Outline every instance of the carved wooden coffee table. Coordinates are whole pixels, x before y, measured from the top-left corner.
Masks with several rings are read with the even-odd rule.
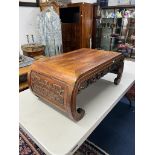
[[[110,72],[118,75],[114,80],[114,84],[119,84],[122,75],[124,64],[124,56],[121,54],[116,52],[106,51],[91,49],[84,48],[78,50],[57,56],[36,61],[31,66],[28,79],[29,79],[29,85],[34,94],[40,98],[44,101],[51,104],[55,107],[62,111],[66,114],[72,119],[76,121],[80,120],[84,115],[85,111],[80,108],[76,109],[76,97],[79,92],[98,80],[99,79],[106,74]]]

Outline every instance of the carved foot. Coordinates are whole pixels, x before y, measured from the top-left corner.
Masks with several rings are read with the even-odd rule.
[[[114,84],[117,85],[120,83],[121,79],[122,78],[115,78],[114,80]]]
[[[85,112],[82,108],[78,108],[77,111],[78,114],[76,118],[75,117],[76,121],[78,121],[83,118],[83,117],[85,113]]]
[[[117,73],[116,72],[117,76],[114,80],[114,84],[117,85],[120,83],[123,71],[124,66],[124,62],[123,61],[119,64],[118,68]]]
[[[74,111],[71,111],[73,112],[69,115],[70,117],[73,121],[77,121],[81,120],[84,116],[85,112],[83,109],[79,108]]]

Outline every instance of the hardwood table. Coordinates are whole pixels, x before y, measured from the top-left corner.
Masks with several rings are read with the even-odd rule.
[[[43,104],[41,100],[40,100],[28,89],[20,93],[19,100],[19,118],[20,126],[30,137],[47,155],[72,155],[80,146],[94,130],[113,108],[132,86],[134,82],[135,78],[135,73],[134,69],[135,67],[135,63],[131,61],[126,61],[125,59],[124,65],[124,69],[121,81],[117,86],[113,84],[113,80],[117,75],[109,73],[95,83],[86,89],[81,93],[77,96],[77,106],[86,110],[85,117],[79,121],[75,122],[66,117],[62,114],[52,108],[48,104]]]
[[[73,120],[78,121],[83,118],[85,112],[84,109],[77,108],[76,103],[76,96],[84,89],[101,78],[101,77],[110,72],[115,74],[118,76],[114,80],[114,84],[119,84],[122,75],[124,63],[124,56],[120,53],[108,51],[98,50],[86,48],[83,48],[78,50],[57,56],[45,59],[40,60],[35,62],[31,66],[31,70],[29,76],[29,83],[30,87],[34,94],[44,101],[52,105],[63,112]]]

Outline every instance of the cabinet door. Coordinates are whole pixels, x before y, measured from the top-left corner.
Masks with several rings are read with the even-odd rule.
[[[93,6],[94,5],[85,3],[81,5],[83,6],[81,8],[82,14],[82,24],[81,22],[82,31],[81,46],[81,48],[90,48],[90,46],[92,38],[92,34],[93,20]]]
[[[60,9],[60,16],[62,24],[62,29],[63,47],[63,51],[66,52],[67,52],[81,48],[89,48],[90,46],[90,41],[92,37],[93,18],[93,6],[92,4],[84,3],[79,3],[75,4],[69,4],[68,7]]]
[[[75,50],[80,48],[80,35],[79,30],[80,32],[80,28],[79,24],[73,23],[62,23],[62,35],[63,45],[63,49],[64,53],[67,52]]]
[[[62,32],[63,48],[63,52],[67,52],[75,50],[81,48],[80,39],[81,41],[81,19],[80,15],[81,11],[80,6],[69,5],[69,7],[63,8],[60,9],[60,16],[62,24]]]

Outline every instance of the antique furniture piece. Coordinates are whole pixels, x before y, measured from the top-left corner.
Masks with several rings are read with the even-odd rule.
[[[57,56],[45,59],[40,60],[35,62],[31,65],[31,69],[28,78],[30,87],[34,94],[43,100],[53,105],[68,115],[72,119],[76,121],[80,120],[84,115],[85,111],[80,108],[76,109],[76,95],[91,84],[95,82],[99,79],[106,74],[110,72],[117,74],[117,76],[114,80],[115,85],[119,84],[122,75],[124,63],[124,56],[121,54],[116,52],[102,51],[84,48],[78,50]]]
[[[33,57],[37,56],[44,55],[45,46],[44,45],[36,44],[24,44],[26,45],[22,45],[21,47],[23,51],[23,54],[29,57],[35,58]]]
[[[72,4],[68,4],[67,7],[60,7],[60,16],[62,24],[62,32],[63,48],[63,52],[69,52],[77,49],[84,48],[90,48],[91,46],[92,32],[93,14],[93,5],[88,3],[76,3]]]
[[[108,74],[100,80],[89,87],[77,96],[78,106],[86,110],[85,117],[78,122],[74,122],[52,108],[48,104],[43,104],[41,100],[40,100],[28,89],[24,91],[19,94],[19,120],[20,126],[34,141],[46,154],[51,155],[69,155],[73,154],[95,129],[105,118],[117,104],[122,97],[124,96],[134,83],[135,77],[135,63],[132,61],[128,61],[124,60],[124,68],[122,78],[120,84],[116,86],[112,83],[115,76],[114,74]]]

